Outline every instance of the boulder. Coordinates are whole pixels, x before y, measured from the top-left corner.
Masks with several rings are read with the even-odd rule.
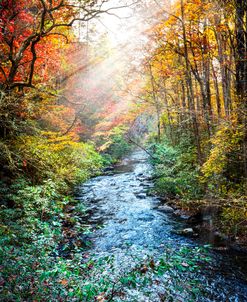
[[[193,235],[194,234],[194,230],[191,228],[186,228],[184,229],[180,232],[184,235]]]
[[[144,199],[147,197],[146,193],[140,193],[136,195],[137,198]]]
[[[180,218],[183,220],[187,220],[191,217],[188,215],[183,214],[179,216],[181,217]]]
[[[166,213],[173,213],[174,211],[175,210],[171,207],[167,205],[161,205],[163,206],[159,206],[158,209],[159,210]]]
[[[177,234],[177,235],[192,236],[194,235],[194,230],[191,228],[184,228],[186,229],[178,230],[173,231],[173,233]]]

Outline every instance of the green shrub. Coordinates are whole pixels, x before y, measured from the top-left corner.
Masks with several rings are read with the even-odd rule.
[[[156,182],[155,180],[155,189],[158,194],[165,195],[171,198],[176,197],[182,197],[186,199],[191,199],[200,197],[203,193],[203,189],[200,183],[199,178],[199,167],[196,163],[196,152],[194,147],[185,145],[183,142],[175,148],[168,144],[165,140],[159,144],[155,143],[151,144],[150,147],[154,152],[152,161],[154,165]]]
[[[184,296],[190,301],[201,293],[201,287],[195,275],[202,263],[209,261],[206,251],[202,248],[191,248],[185,247],[177,251],[171,247],[164,251],[163,255],[156,259],[151,256],[146,255],[145,260],[139,259],[130,253],[127,255],[133,259],[133,263],[131,267],[123,263],[117,269],[114,264],[114,257],[104,257],[96,259],[89,258],[85,259],[80,249],[76,249],[71,260],[59,256],[57,247],[54,241],[54,233],[50,232],[45,235],[38,235],[32,245],[28,244],[24,244],[20,247],[3,244],[2,239],[0,242],[0,264],[1,268],[0,277],[2,288],[0,292],[0,300],[8,302],[13,301],[55,301],[113,301],[117,301],[123,297],[127,298],[131,288],[142,292],[145,296],[149,296],[150,287],[157,285],[157,279],[160,278],[160,286],[163,286],[166,294],[172,301]],[[139,298],[131,296],[134,300]]]
[[[108,135],[106,139],[106,142],[103,143],[99,149],[103,152],[104,159],[108,162],[115,162],[122,158],[125,155],[130,151],[132,147],[130,143],[128,141],[126,137],[126,134],[127,128],[123,126],[119,126],[114,128],[113,128]]]
[[[69,136],[59,136],[54,133],[43,133],[43,136],[31,136],[23,135],[19,137],[14,146],[14,150],[18,150],[18,163],[19,169],[22,169],[28,175],[32,175],[33,179],[38,183],[44,179],[51,179],[57,182],[65,181],[69,184],[74,184],[79,181],[84,181],[91,176],[99,171],[103,164],[103,159],[94,149],[93,145],[86,143],[72,141]]]

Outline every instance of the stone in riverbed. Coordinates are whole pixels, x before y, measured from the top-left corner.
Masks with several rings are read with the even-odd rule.
[[[137,176],[143,176],[145,174],[143,173],[138,173]]]
[[[144,199],[147,197],[146,193],[140,193],[136,195],[137,198]]]
[[[149,190],[146,194],[148,195],[146,196],[156,197],[156,194],[154,192],[150,191]]]
[[[90,217],[88,220],[88,222],[93,223],[97,223],[102,221],[103,220],[101,215],[97,215]]]
[[[192,236],[194,235],[194,230],[191,228],[184,228],[186,229],[178,230],[173,231],[173,233],[177,234],[177,235]]]
[[[194,234],[194,230],[191,228],[186,228],[182,230],[181,233],[183,235],[193,235]]]
[[[174,211],[175,210],[171,207],[166,205],[161,205],[163,206],[159,206],[158,209],[159,210],[166,213],[173,213]]]
[[[191,217],[188,215],[183,214],[179,216],[181,217],[180,218],[183,220],[187,220]]]

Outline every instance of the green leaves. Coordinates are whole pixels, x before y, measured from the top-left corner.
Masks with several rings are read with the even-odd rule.
[[[150,146],[154,151],[154,157],[152,161],[154,165],[155,171],[155,190],[158,194],[170,197],[170,198],[179,197],[185,199],[197,199],[201,196],[203,192],[202,187],[199,181],[199,170],[196,164],[196,159],[195,150],[193,147],[189,147],[181,142],[177,147],[173,147],[165,140],[159,144],[155,143]]]
[[[105,153],[104,156],[105,160],[109,163],[118,161],[120,159],[130,151],[131,147],[130,143],[127,140],[125,136],[128,129],[126,127],[122,126],[116,126],[118,127],[114,127],[108,135],[107,140],[99,149],[103,152]]]
[[[117,267],[114,257],[103,257],[96,259],[85,257],[80,248],[73,252],[71,259],[68,259],[57,256],[57,243],[52,240],[52,233],[50,233],[50,245],[44,244],[45,240],[43,234],[37,235],[32,245],[24,243],[21,247],[9,245],[0,245],[0,280],[6,283],[4,291],[0,292],[0,299],[7,301],[11,300],[18,301],[34,300],[41,301],[95,301],[107,301],[111,299],[115,301],[127,299],[131,289],[136,290],[136,293],[142,292],[144,296],[148,296],[152,287],[158,284],[162,287],[166,294],[176,301],[176,297],[180,294],[187,298],[187,301],[193,301],[193,297],[199,296],[201,292],[199,283],[194,274],[197,272],[199,266],[206,261],[207,255],[207,249],[186,247],[179,250],[168,248],[164,250],[163,255],[155,258],[150,255],[142,255],[141,259],[132,254],[133,264],[131,268],[125,263],[119,263]],[[135,296],[131,295],[130,299],[135,302]]]

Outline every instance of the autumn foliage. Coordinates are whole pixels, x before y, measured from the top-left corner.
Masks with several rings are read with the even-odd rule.
[[[93,1],[79,2],[35,0],[29,2],[11,0],[1,1],[0,8],[0,85],[1,91],[0,118],[0,127],[2,155],[0,160],[2,177],[6,177],[8,181],[23,174],[37,184],[45,179],[58,177],[69,182],[74,182],[77,177],[77,169],[84,169],[76,166],[80,163],[68,158],[64,159],[68,154],[81,155],[84,159],[96,156],[96,166],[100,168],[100,160],[93,152],[93,146],[88,146],[78,142],[85,128],[79,117],[78,108],[74,103],[76,99],[63,92],[71,75],[76,70],[75,65],[69,62],[70,54],[76,51],[78,46],[83,48],[71,28],[75,21],[85,22],[100,13],[100,4]],[[72,169],[65,170],[65,166],[69,160]],[[85,166],[85,175],[81,178],[88,177],[90,173]],[[79,102],[80,112],[84,102]],[[57,170],[59,160],[62,166]]]
[[[147,56],[143,67],[146,73],[147,81],[146,87],[143,91],[143,96],[153,108],[156,116],[157,136],[159,141],[164,133],[168,138],[174,147],[189,136],[196,151],[198,164],[201,170],[203,180],[208,184],[210,192],[217,190],[225,194],[234,187],[238,190],[245,187],[247,174],[246,165],[246,117],[247,75],[245,67],[247,43],[244,22],[246,15],[246,6],[240,1],[235,2],[213,1],[176,1],[170,11],[166,12],[166,7],[162,6],[165,17],[148,33],[153,49]]]

